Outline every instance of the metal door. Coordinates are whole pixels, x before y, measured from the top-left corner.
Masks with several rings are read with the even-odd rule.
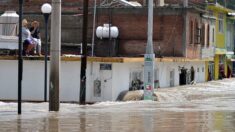
[[[170,87],[173,87],[174,85],[174,73],[175,75],[174,70],[173,70],[171,71],[170,72]]]
[[[101,64],[100,66],[100,70],[99,74],[100,73],[101,89],[101,100],[104,101],[112,100],[112,64]]]

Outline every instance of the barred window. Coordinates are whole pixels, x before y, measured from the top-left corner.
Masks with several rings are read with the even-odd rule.
[[[200,29],[197,21],[196,20],[195,27],[195,44],[200,44],[201,42],[200,43],[201,39],[201,29]]]
[[[193,21],[190,21],[190,44],[193,44]]]
[[[207,45],[205,46],[209,47],[210,39],[210,25],[208,23],[207,30]]]

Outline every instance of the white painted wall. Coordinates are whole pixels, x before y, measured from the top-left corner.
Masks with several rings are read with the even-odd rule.
[[[136,69],[143,69],[143,62],[127,63],[112,63],[112,69],[106,75],[107,71],[101,79],[100,62],[88,62],[87,67],[87,84],[86,99],[88,102],[105,101],[115,101],[120,92],[129,89],[130,85],[130,72]],[[23,79],[22,86],[22,100],[28,100],[43,101],[44,97],[44,61],[32,60],[25,60],[24,63]],[[79,101],[80,73],[80,61],[61,61],[61,76],[60,101]],[[189,69],[193,66],[195,70],[195,76],[196,82],[204,82],[205,78],[205,73],[201,71],[203,68],[205,72],[205,62],[156,62],[155,65],[159,72],[160,87],[170,87],[170,71],[173,70],[175,71],[174,78],[175,78],[174,82],[175,86],[179,86],[179,74],[178,67],[183,66]],[[0,60],[0,99],[11,100],[17,100],[17,89],[18,67],[18,60]],[[105,88],[101,88],[102,92],[103,90],[101,97],[94,97],[94,80],[97,79],[101,80],[105,80],[109,79],[110,87],[108,83],[104,81],[100,83],[106,83]],[[48,68],[48,80],[49,78],[49,70]],[[199,68],[199,72],[197,72],[197,68]],[[49,61],[48,66],[49,68]]]
[[[44,61],[37,61],[34,60],[30,61],[24,61],[23,68],[22,94],[22,99],[24,100],[43,101],[44,99]],[[61,80],[60,97],[61,101],[78,101],[79,99],[80,75],[80,63],[78,62],[73,62],[63,61],[61,64]],[[17,60],[0,60],[0,99],[13,100],[17,99],[18,83],[18,64]],[[49,62],[48,63],[48,82],[49,80],[49,75],[50,71]],[[48,88],[49,90],[49,85]]]

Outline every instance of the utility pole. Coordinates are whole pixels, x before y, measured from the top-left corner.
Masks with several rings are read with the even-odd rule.
[[[61,0],[52,0],[52,4],[51,23],[51,36],[50,55],[50,72],[49,91],[49,111],[59,111],[59,107],[60,103],[59,98],[60,80],[60,71],[61,47]]]
[[[87,36],[88,20],[88,6],[89,0],[83,0],[83,25],[82,42],[82,50],[81,61],[81,65],[80,82],[80,104],[85,104],[86,102],[86,75],[87,59]]]
[[[148,24],[147,43],[145,56],[144,63],[144,100],[153,100],[154,84],[154,65],[155,55],[153,51],[152,37],[153,33],[153,0],[149,0],[148,3]]]
[[[21,103],[22,97],[21,99],[22,91],[22,83],[23,75],[22,77],[23,73],[23,65],[22,50],[22,24],[23,8],[23,0],[19,0],[19,36],[18,41],[19,45],[18,54],[18,113],[20,116],[21,112]]]
[[[95,32],[95,27],[96,23],[95,25],[96,19],[96,0],[94,0],[94,7],[93,20],[93,26],[92,39],[92,58],[94,55],[94,46]]]

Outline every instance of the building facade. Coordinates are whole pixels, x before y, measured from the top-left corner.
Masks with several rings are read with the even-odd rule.
[[[155,61],[154,80],[155,88],[162,88],[208,81],[229,76],[229,72],[233,71],[232,65],[234,50],[234,31],[233,26],[234,22],[233,18],[227,16],[228,13],[232,11],[215,3],[201,8],[202,0],[182,1],[167,0],[160,4],[155,1],[153,29],[153,42],[154,52],[156,56]],[[90,102],[115,100],[120,92],[127,90],[131,90],[142,89],[144,63],[143,58],[147,41],[147,22],[148,18],[146,6],[135,8],[126,7],[122,5],[117,8],[101,6],[102,1],[98,1],[95,28],[105,25],[118,27],[118,36],[114,38],[110,37],[112,33],[109,28],[106,33],[106,37],[99,37],[95,36],[94,50],[95,56],[101,57],[97,60],[95,57],[90,59],[87,70],[87,98]],[[78,52],[76,45],[81,43],[82,16],[81,12],[82,2],[74,2],[74,0],[68,0],[63,2],[62,33],[62,45],[70,44],[74,46],[69,53],[73,53]],[[78,100],[77,96],[71,95],[75,92],[78,93],[79,89],[79,76],[80,62],[64,61],[62,67],[64,66],[62,74],[64,81],[62,84],[62,96],[64,101],[74,101]],[[25,0],[25,11],[27,12],[23,17],[32,20],[38,20],[43,24],[43,18],[40,13],[40,3],[47,2],[47,0],[41,1]],[[0,60],[0,62],[5,69],[0,72],[5,73],[6,69],[12,68],[11,74],[6,78],[2,77],[1,84],[6,85],[5,89],[1,89],[3,94],[7,92],[6,88],[10,88],[10,99],[14,99],[13,85],[7,86],[11,77],[15,74],[14,67],[15,60]],[[33,86],[43,94],[42,87],[30,77],[30,73],[26,72],[25,76],[30,83],[22,84],[30,91]],[[88,42],[92,43],[93,23],[93,9],[89,10]],[[26,61],[28,68],[33,71],[32,67],[42,65],[40,61]],[[35,91],[35,95],[26,96],[33,100],[40,99],[42,95],[38,95]],[[12,3],[15,0],[11,0],[11,4],[3,8],[10,9],[17,5]],[[43,69],[38,67],[35,73],[40,73]],[[146,0],[137,1],[145,6]],[[35,7],[31,6],[32,2],[38,3]],[[42,75],[35,80],[43,80]],[[10,1],[1,1],[2,3],[6,4]],[[6,99],[4,95],[0,95],[1,98]]]
[[[209,5],[208,6],[207,8],[210,13],[210,15],[216,17],[216,19],[215,26],[216,26],[215,30],[216,38],[215,48],[214,67],[215,65],[214,78],[217,79],[215,80],[220,79],[231,76],[230,75],[232,70],[232,64],[231,59],[234,53],[233,51],[234,49],[233,44],[234,36],[233,26],[233,21],[232,19],[228,17],[228,13],[233,11],[226,8],[222,6],[217,3]]]

